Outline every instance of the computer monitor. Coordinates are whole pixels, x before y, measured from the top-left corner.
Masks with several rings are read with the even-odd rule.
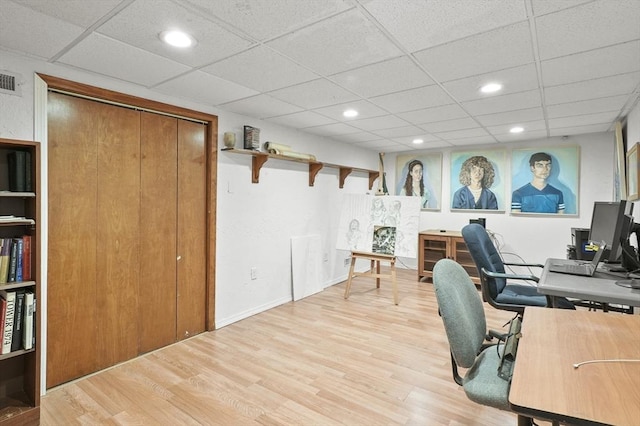
[[[635,234],[636,240],[640,241],[640,224],[634,222],[633,216],[629,215],[625,215],[622,231],[621,240],[621,266],[628,272],[635,273],[640,271],[640,257],[636,248],[631,245],[630,240],[631,234]]]
[[[623,200],[615,202],[602,202],[598,201],[594,203],[592,218],[589,236],[589,241],[605,241],[607,245],[607,251],[603,257],[603,261],[613,263],[621,262],[622,248],[621,239],[625,225],[625,215],[631,211],[631,207],[627,206],[627,202]]]

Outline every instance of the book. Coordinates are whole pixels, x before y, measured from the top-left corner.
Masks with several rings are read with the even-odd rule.
[[[22,237],[23,243],[23,252],[22,273],[22,277],[23,281],[31,281],[31,235],[25,235]]]
[[[23,192],[26,191],[25,179],[26,177],[26,151],[13,151],[7,154],[7,159],[9,175],[9,191]]]
[[[11,352],[11,347],[15,315],[16,293],[15,291],[0,290],[0,295],[6,302],[6,309],[4,317],[4,326],[2,334],[2,355],[7,354]]]
[[[17,242],[12,239],[8,239],[10,247],[9,266],[9,270],[8,275],[7,282],[16,282],[17,253]]]
[[[10,262],[10,239],[4,238],[2,241],[2,247],[0,251],[0,283],[6,283],[8,279],[9,266]]]
[[[11,347],[11,352],[19,350],[22,348],[22,337],[24,316],[24,312],[25,290],[17,290],[16,295],[15,310],[13,330],[12,340]]]
[[[4,330],[5,320],[6,314],[7,302],[4,298],[0,297],[0,333]],[[0,343],[0,355],[2,352],[2,346]]]
[[[34,340],[34,330],[35,300],[33,292],[29,291],[25,293],[24,310],[23,329],[22,338],[23,348],[26,350],[33,349]]]
[[[16,265],[15,282],[23,282],[23,271],[22,267],[23,259],[23,238],[17,238],[13,241],[15,241],[17,246],[16,253]]]
[[[31,152],[29,151],[25,151],[25,191],[29,192],[33,192],[32,171],[32,163]]]

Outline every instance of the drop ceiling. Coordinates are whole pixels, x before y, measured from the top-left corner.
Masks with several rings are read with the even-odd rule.
[[[142,86],[154,91],[373,150],[389,152],[473,145],[507,144],[515,141],[613,130],[615,121],[624,119],[640,98],[640,0],[169,0],[0,0],[0,55],[2,50]],[[158,34],[169,29],[183,29],[198,41],[194,47],[182,50],[161,43]],[[482,94],[479,90],[484,83],[500,81],[504,89],[494,94]],[[360,111],[356,118],[344,118],[341,113],[349,107]],[[509,133],[514,125],[525,129],[521,134]],[[425,141],[419,146],[412,143],[417,137]]]

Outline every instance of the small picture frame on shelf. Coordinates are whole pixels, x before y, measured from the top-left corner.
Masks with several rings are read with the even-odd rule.
[[[627,186],[628,194],[627,199],[630,201],[635,201],[640,199],[640,175],[639,171],[640,165],[640,142],[637,142],[628,152],[626,155],[628,184]]]
[[[244,148],[250,150],[258,150],[259,152],[260,146],[260,130],[261,129],[246,125],[244,127]]]

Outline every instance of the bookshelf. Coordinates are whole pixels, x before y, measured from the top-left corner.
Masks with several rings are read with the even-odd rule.
[[[433,268],[439,260],[445,258],[452,259],[459,263],[467,272],[476,286],[480,284],[480,280],[476,266],[466,245],[460,231],[425,230],[420,232],[418,236],[418,282],[426,277],[428,281],[432,281],[433,275]]]
[[[367,173],[369,178],[369,190],[373,189],[373,183],[379,176],[379,171],[327,163],[304,159],[289,157],[281,155],[243,149],[222,149],[223,152],[235,154],[252,155],[252,183],[259,183],[260,173],[261,168],[269,159],[273,159],[300,163],[309,164],[309,186],[314,186],[315,178],[318,173],[323,167],[339,169],[339,188],[343,188],[346,178],[353,172]]]
[[[40,296],[40,269],[39,265],[40,251],[39,226],[40,206],[39,180],[40,144],[36,142],[0,138],[0,237],[6,241],[10,239],[24,241],[23,237],[27,236],[30,241],[30,260],[22,271],[28,275],[0,285],[0,290],[32,292],[37,302]],[[28,350],[21,343],[18,348],[13,347],[11,351],[0,355],[0,424],[17,424],[22,425],[39,424],[40,416],[40,340],[35,338],[35,343]],[[26,163],[25,172],[28,187],[15,188],[15,182],[10,182],[9,176],[14,167],[9,158],[15,151],[28,152],[30,160]],[[37,337],[40,327],[40,309],[36,309],[33,316],[34,328],[33,335]]]

